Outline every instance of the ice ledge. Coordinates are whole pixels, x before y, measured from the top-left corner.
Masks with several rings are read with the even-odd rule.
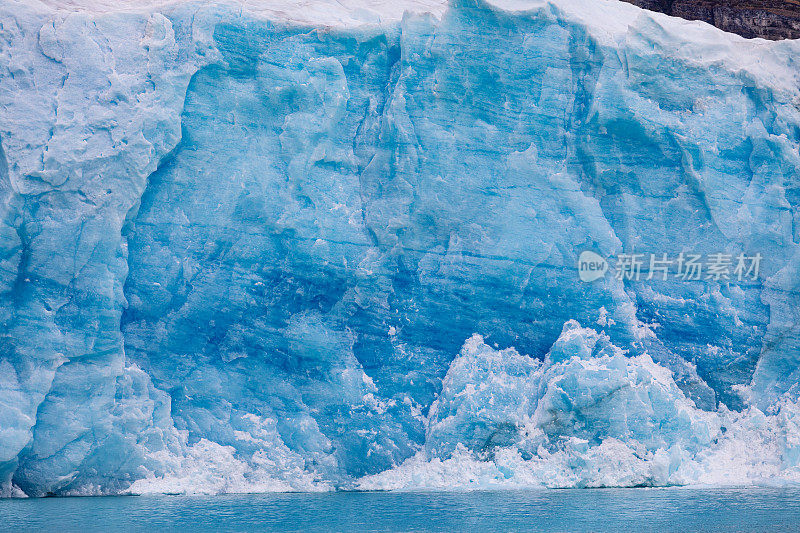
[[[742,38],[725,33],[705,23],[685,20],[644,10],[636,6],[617,0],[387,0],[155,0],[32,0],[25,0],[27,4],[38,4],[47,9],[98,13],[121,12],[149,12],[171,8],[183,4],[193,4],[199,6],[226,5],[255,14],[263,15],[275,19],[330,26],[347,26],[360,24],[399,21],[405,13],[429,13],[439,18],[451,3],[485,3],[506,11],[519,12],[541,10],[550,6],[579,20],[590,26],[603,26],[610,32],[625,32],[643,12],[647,16],[685,26],[691,26],[733,38]]]
[[[300,0],[33,0],[8,0],[8,5],[19,4],[19,9],[11,7],[11,11],[36,10],[46,17],[51,13],[82,13],[92,15],[129,12],[144,13],[161,12],[165,13],[196,9],[209,15],[213,12],[305,25],[346,28],[368,25],[396,24],[407,14],[427,13],[439,19],[450,8],[458,6],[492,7],[501,11],[517,13],[526,12],[579,25],[585,28],[599,44],[619,49],[632,41],[651,48],[656,55],[668,48],[671,55],[707,69],[722,66],[728,70],[741,72],[774,88],[793,95],[800,84],[800,77],[793,58],[800,56],[800,41],[769,41],[762,39],[747,39],[721,30],[704,22],[690,21],[646,10],[618,0]]]
[[[583,19],[587,23],[602,25],[613,31],[624,31],[645,10],[618,0],[382,0],[35,0],[26,4],[37,4],[46,9],[64,11],[100,13],[125,12],[149,12],[172,9],[180,5],[210,6],[215,5],[226,6],[274,19],[329,26],[348,26],[369,23],[395,22],[401,20],[405,13],[429,13],[440,18],[450,4],[485,3],[506,11],[519,12],[541,10],[549,6]],[[706,24],[685,21],[647,11],[647,16],[653,15],[665,20],[674,20],[678,23],[714,28]]]
[[[349,26],[367,23],[377,23],[399,21],[405,12],[418,13],[430,13],[439,17],[445,10],[448,2],[444,0],[293,0],[87,0],[39,0],[39,4],[48,9],[96,13],[127,12],[148,12],[171,9],[181,4],[193,4],[199,6],[226,5],[254,14],[261,15],[273,19],[330,26]]]

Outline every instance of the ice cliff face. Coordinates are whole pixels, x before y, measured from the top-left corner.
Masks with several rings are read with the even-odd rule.
[[[800,479],[798,410],[800,221],[800,95],[796,43],[752,41],[608,1],[395,3],[285,5],[280,3],[85,4],[5,0],[0,12],[0,494],[18,495],[481,486],[600,486]],[[617,279],[610,274],[589,284],[578,280],[577,258],[584,249],[601,254],[761,254],[764,258],[755,280]]]

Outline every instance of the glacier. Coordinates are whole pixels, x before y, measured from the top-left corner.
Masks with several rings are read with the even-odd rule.
[[[109,494],[800,483],[800,43],[743,38],[611,0],[234,1],[2,0],[0,18],[0,497]],[[589,284],[578,279],[577,258],[586,249],[608,258],[622,254],[760,254],[764,260],[755,279],[619,279],[611,274]]]

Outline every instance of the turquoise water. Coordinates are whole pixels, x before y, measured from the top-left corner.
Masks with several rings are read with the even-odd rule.
[[[427,493],[360,493],[115,497],[93,498],[57,498],[22,500],[0,500],[0,529],[6,531],[167,531],[527,531],[800,531],[800,489],[693,489],[669,488],[665,489],[624,489]]]

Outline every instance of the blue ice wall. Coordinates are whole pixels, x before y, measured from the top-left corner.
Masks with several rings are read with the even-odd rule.
[[[559,477],[556,486],[682,483],[704,481],[701,455],[743,443],[754,430],[778,449],[774,470],[790,479],[797,463],[790,447],[800,341],[797,296],[800,113],[796,42],[752,42],[613,2],[532,4],[523,12],[470,1],[455,2],[441,16],[414,14],[378,25],[320,27],[241,11],[232,5],[186,5],[132,13],[61,13],[12,1],[2,6],[4,44],[0,52],[0,223],[0,480],[6,494],[88,494],[140,490],[181,491],[304,490],[353,487],[366,475],[374,487],[399,486],[403,461],[444,460],[463,451],[479,462],[496,464],[499,450],[513,450],[535,473],[500,475],[522,484],[541,483],[553,454],[569,455],[564,471],[612,470],[617,441],[659,468],[640,477]],[[744,280],[579,280],[578,255],[587,249],[609,258],[621,254],[763,254],[759,276]],[[483,381],[508,359],[516,362],[491,385]]]

